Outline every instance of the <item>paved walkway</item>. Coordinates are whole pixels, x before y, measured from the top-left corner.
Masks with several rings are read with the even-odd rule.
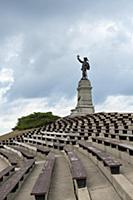
[[[55,166],[53,176],[52,183],[49,195],[48,200],[76,200],[75,197],[73,187],[73,185],[68,163],[64,156],[65,155],[61,152],[55,152],[57,153]]]
[[[94,200],[120,200],[120,198],[109,181],[107,179],[102,173],[99,169],[85,154],[81,152],[76,148],[75,149],[77,154],[83,163],[84,166],[86,170],[87,176],[87,185],[89,192],[90,190],[91,199]]]

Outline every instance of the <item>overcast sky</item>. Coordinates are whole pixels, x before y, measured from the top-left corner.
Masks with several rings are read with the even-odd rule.
[[[109,111],[132,112],[133,108],[133,0],[78,0],[0,0],[0,134],[8,132],[17,123],[17,118],[30,113],[51,111],[55,114],[63,116],[70,114],[70,110],[76,106],[76,90],[78,82],[81,77],[81,66],[76,59],[76,55],[80,54],[81,58],[85,56],[89,58],[91,69],[88,74],[93,87],[93,101],[96,112],[103,111]]]

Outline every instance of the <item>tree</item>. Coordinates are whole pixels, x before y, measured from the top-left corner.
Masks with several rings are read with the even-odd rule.
[[[35,113],[25,116],[24,116],[18,119],[17,125],[12,129],[15,130],[23,130],[28,129],[35,128],[39,127],[44,126],[55,121],[61,117],[57,116],[56,116],[51,113],[53,112],[40,113],[42,112],[33,112]]]

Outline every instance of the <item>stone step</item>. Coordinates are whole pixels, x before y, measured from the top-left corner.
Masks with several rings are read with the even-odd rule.
[[[30,194],[37,178],[41,171],[43,166],[44,166],[44,163],[38,163],[40,164],[36,164],[33,170],[26,179],[16,195],[14,199],[15,200],[34,200],[34,196],[31,196]]]
[[[119,175],[109,175],[108,177],[108,173],[106,173],[107,170],[101,168],[100,161],[95,162],[95,158],[94,157],[94,161],[99,168],[105,175],[109,180],[121,198],[123,200],[133,200],[133,181],[132,164],[131,164],[124,160],[120,157],[118,157],[119,156],[115,154],[114,155],[112,151],[108,151],[108,149],[102,149],[102,145],[98,145],[96,142],[95,145],[97,147],[101,146],[100,147],[100,149],[105,150],[107,150],[108,153],[112,154],[117,157],[117,159],[119,158],[120,163],[122,163],[122,168]],[[88,152],[84,150],[80,149],[82,150],[80,150],[83,154],[88,155]],[[93,158],[92,159],[93,161]]]
[[[77,154],[81,160],[82,161],[87,173],[87,187],[88,189],[92,200],[120,200],[120,198],[118,194],[115,190],[112,185],[109,181],[103,174],[97,166],[88,158],[87,154],[85,154],[77,148],[75,148]]]
[[[56,163],[53,174],[52,182],[48,198],[48,200],[76,200],[74,192],[73,184],[71,175],[68,163],[66,159],[65,158],[64,154],[62,152],[56,151]]]

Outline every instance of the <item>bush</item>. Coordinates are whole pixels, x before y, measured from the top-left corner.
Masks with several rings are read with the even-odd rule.
[[[15,130],[23,130],[28,129],[35,128],[39,127],[44,126],[55,121],[61,117],[57,116],[56,116],[51,113],[53,112],[49,112],[43,113],[38,112],[36,113],[36,112],[27,116],[24,116],[18,119],[17,125],[12,129]]]

